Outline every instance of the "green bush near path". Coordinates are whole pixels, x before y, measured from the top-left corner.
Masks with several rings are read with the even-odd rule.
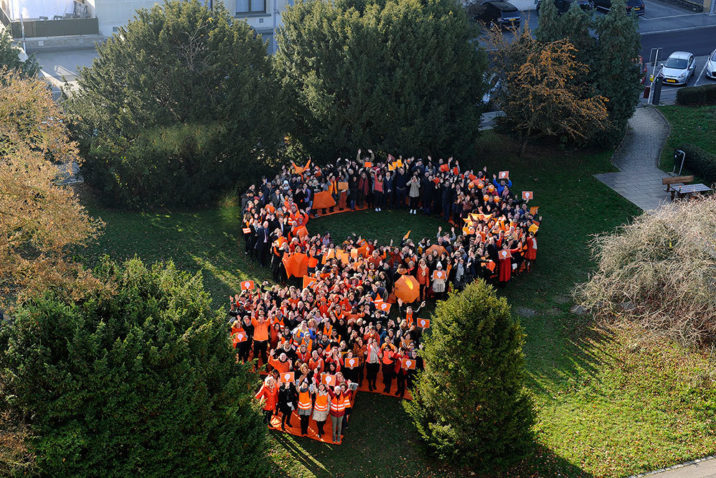
[[[544,220],[539,235],[539,252],[535,269],[514,279],[499,295],[506,297],[527,335],[524,350],[529,384],[537,406],[536,447],[532,455],[514,469],[514,476],[625,476],[716,453],[716,393],[710,371],[715,370],[713,360],[668,342],[653,342],[637,330],[595,330],[588,317],[570,314],[570,292],[575,283],[586,280],[593,265],[587,245],[593,234],[611,230],[640,212],[637,208],[594,178],[592,174],[611,171],[610,153],[573,153],[534,149],[529,157],[517,158],[515,144],[508,138],[488,131],[480,140],[480,157],[471,161],[461,161],[463,167],[482,166],[509,170],[517,191],[531,189]],[[238,290],[241,279],[270,279],[270,273],[243,255],[238,208],[231,200],[210,210],[148,214],[112,211],[86,200],[90,213],[106,221],[106,231],[95,246],[77,253],[88,263],[94,263],[103,253],[121,259],[138,255],[146,262],[172,258],[178,267],[192,271],[202,269],[206,287],[217,306],[224,304],[227,295]],[[279,433],[270,433],[272,476],[357,476],[464,476],[464,470],[455,470],[429,459],[398,399],[364,393],[358,396],[344,445],[336,447]],[[433,237],[441,220],[392,211],[349,213],[310,221],[309,232],[331,231],[337,238],[354,231],[383,241],[398,240],[410,229],[412,237]]]
[[[662,151],[659,168],[670,173],[674,167],[674,160],[673,156],[674,150],[685,144],[692,144],[711,154],[716,154],[716,106],[687,107],[681,106],[663,106],[658,109],[671,124],[671,132]],[[679,165],[675,165],[677,173]]]

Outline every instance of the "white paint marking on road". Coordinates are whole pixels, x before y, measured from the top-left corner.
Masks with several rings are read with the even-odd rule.
[[[701,79],[704,74],[705,71],[707,66],[708,66],[708,61],[709,57],[707,56],[705,61],[704,66],[701,71],[701,72],[697,78],[696,83],[695,81],[694,86],[698,86]]]
[[[706,29],[716,28],[716,25],[703,25],[701,26],[696,26],[679,28],[667,30],[663,30],[648,32],[638,32],[642,36],[653,35],[657,34],[678,32],[695,30]]]
[[[703,16],[708,14],[700,13],[692,13],[690,14],[685,14],[673,15],[669,16],[655,17],[651,18],[651,17],[642,16],[641,19],[646,21],[657,20],[671,19],[676,18],[686,17]]]

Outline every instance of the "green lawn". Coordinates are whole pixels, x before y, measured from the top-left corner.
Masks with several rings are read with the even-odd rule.
[[[537,452],[509,473],[513,475],[619,476],[653,469],[716,452],[716,393],[710,372],[715,366],[704,357],[671,344],[642,339],[639,331],[597,331],[586,317],[571,315],[569,293],[574,283],[586,279],[592,265],[587,245],[592,234],[608,231],[629,220],[639,210],[592,177],[594,173],[612,170],[606,153],[588,154],[535,150],[526,158],[517,158],[512,144],[503,137],[490,133],[483,138],[480,158],[474,163],[497,169],[509,169],[517,190],[532,189],[544,221],[540,231],[538,262],[533,272],[517,278],[503,291],[527,332],[526,353],[530,387],[538,405]],[[177,265],[190,271],[203,270],[205,283],[219,307],[245,277],[265,279],[269,274],[245,257],[239,237],[238,208],[230,202],[208,211],[158,214],[130,213],[103,209],[87,201],[90,212],[106,221],[106,231],[97,244],[80,254],[89,265],[104,253],[119,259],[137,255],[148,261],[172,258]],[[363,393],[359,396],[344,445],[336,447],[273,432],[270,439],[274,476],[463,476],[427,458],[397,399]],[[412,238],[433,237],[441,221],[400,212],[365,212],[314,219],[308,224],[311,232],[331,231],[336,240],[353,231],[383,241],[398,240],[410,229]]]
[[[672,171],[674,164],[673,151],[685,143],[691,143],[705,150],[716,154],[716,106],[689,107],[672,105],[659,107],[659,111],[664,115],[671,125],[671,133],[662,152],[660,163],[660,168],[665,171]]]

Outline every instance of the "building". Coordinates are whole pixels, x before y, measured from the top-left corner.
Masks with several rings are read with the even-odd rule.
[[[0,21],[10,29],[14,39],[76,35],[95,35],[110,36],[130,20],[138,9],[150,8],[163,0],[0,0]],[[281,23],[281,13],[288,5],[293,5],[293,0],[201,0],[210,7],[221,2],[236,19],[245,21],[269,42],[270,51],[274,51],[273,34]]]

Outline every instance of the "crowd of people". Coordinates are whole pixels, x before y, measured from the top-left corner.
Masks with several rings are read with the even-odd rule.
[[[330,416],[333,443],[339,443],[358,389],[407,397],[413,380],[422,365],[420,354],[422,336],[429,323],[418,315],[427,300],[444,298],[450,289],[460,290],[477,277],[503,286],[516,274],[529,270],[536,258],[538,229],[542,218],[528,204],[531,192],[515,197],[508,171],[462,170],[458,161],[391,157],[379,163],[370,149],[365,157],[360,150],[354,160],[340,158],[329,166],[286,166],[273,179],[265,178],[242,196],[243,229],[245,252],[271,268],[276,285],[243,283],[241,293],[230,298],[231,332],[239,360],[257,359],[260,367],[266,364],[269,373],[256,397],[262,401],[267,424],[291,428],[294,411],[300,423],[300,434],[328,441],[323,427]],[[386,208],[406,209],[412,214],[440,214],[449,225],[438,230],[434,239],[413,240],[408,232],[399,244],[379,245],[376,241],[354,235],[340,242],[327,235],[309,235],[308,222],[314,216],[366,208],[379,212]]]

